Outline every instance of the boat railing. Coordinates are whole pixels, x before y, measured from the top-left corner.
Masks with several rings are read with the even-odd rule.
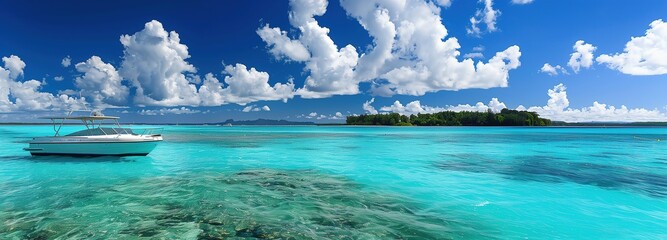
[[[157,128],[148,128],[132,129],[132,130],[135,134],[142,135],[161,135],[163,131],[163,128],[159,127],[155,127]]]

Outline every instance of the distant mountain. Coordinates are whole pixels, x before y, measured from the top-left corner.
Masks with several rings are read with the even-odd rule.
[[[224,124],[241,125],[317,125],[313,122],[296,122],[284,120],[259,119],[255,120],[248,120],[236,121],[232,119],[229,119],[224,122],[218,123],[224,125]]]

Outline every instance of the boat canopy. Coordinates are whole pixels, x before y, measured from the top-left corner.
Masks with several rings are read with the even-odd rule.
[[[59,136],[59,132],[63,125],[66,120],[77,120],[81,121],[86,128],[88,130],[101,128],[103,120],[111,120],[116,127],[116,129],[124,130],[120,125],[118,121],[119,117],[111,116],[104,116],[97,112],[92,112],[90,116],[71,116],[73,111],[70,111],[67,116],[51,117],[40,117],[43,119],[49,119],[52,121],[55,133],[54,136]],[[95,130],[84,132],[77,132],[77,134],[93,134]],[[118,134],[120,133],[116,131],[112,131]],[[126,130],[122,132],[128,133]],[[103,134],[107,135],[108,133]]]

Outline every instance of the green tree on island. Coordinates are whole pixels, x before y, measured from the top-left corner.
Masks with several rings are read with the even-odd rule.
[[[494,126],[548,126],[552,125],[551,120],[542,118],[535,112],[512,110],[505,108],[499,113],[495,113],[490,109],[485,112],[478,112],[466,111],[458,112],[448,111],[426,114],[421,114],[407,116],[396,113],[376,114],[372,114],[347,117],[346,124],[351,125],[375,125],[398,126]]]

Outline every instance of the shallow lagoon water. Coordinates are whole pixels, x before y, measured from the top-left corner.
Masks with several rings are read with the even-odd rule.
[[[182,238],[186,239],[259,238],[310,239],[314,238],[503,239],[531,238],[598,239],[667,239],[667,128],[575,128],[417,127],[264,127],[165,126],[165,140],[147,157],[103,157],[97,158],[31,157],[21,149],[31,137],[51,134],[50,126],[0,126],[0,239],[33,239]]]

